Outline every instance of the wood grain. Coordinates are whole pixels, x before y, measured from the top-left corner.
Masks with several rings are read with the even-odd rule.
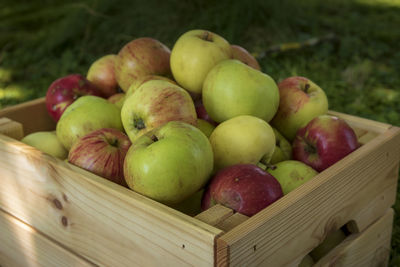
[[[35,229],[7,213],[1,210],[0,211],[0,264],[2,267],[31,266],[65,267],[76,266],[95,266],[94,264],[64,248],[49,239]]]
[[[214,240],[222,231],[200,221],[147,198],[102,178],[43,153],[34,148],[0,134],[0,153],[2,157],[0,163],[0,207],[35,228],[61,243],[78,254],[83,256],[96,264],[108,266],[209,266],[214,264]]]
[[[389,209],[384,216],[380,218],[363,232],[351,235],[345,239],[342,243],[337,246],[315,264],[315,267],[330,266],[342,267],[353,266],[369,266],[374,267],[383,266],[387,266],[390,254],[390,245],[394,212],[393,209]]]
[[[217,241],[217,256],[222,258],[217,259],[218,266],[297,266],[301,259],[322,241],[329,232],[337,229],[351,220],[355,220],[361,231],[368,225],[385,214],[388,208],[394,204],[397,184],[397,176],[396,171],[398,167],[400,151],[400,128],[392,127],[387,130],[337,163],[318,175],[308,182],[220,237]],[[380,200],[380,204],[375,204],[373,200]]]

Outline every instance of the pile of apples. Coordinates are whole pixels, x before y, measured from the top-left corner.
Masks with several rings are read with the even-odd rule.
[[[49,114],[58,123],[54,132],[39,132],[28,135],[22,141],[43,151],[119,184],[148,197],[192,215],[219,203],[248,216],[252,216],[275,201],[293,190],[359,147],[356,135],[351,127],[342,119],[328,115],[328,100],[323,90],[309,79],[302,77],[288,77],[279,83],[262,71],[256,59],[244,48],[230,43],[218,34],[205,30],[191,30],[180,36],[171,50],[156,39],[144,37],[135,39],[123,46],[118,54],[105,55],[92,63],[86,76],[74,74],[59,78],[49,86],[46,96],[46,104]]]

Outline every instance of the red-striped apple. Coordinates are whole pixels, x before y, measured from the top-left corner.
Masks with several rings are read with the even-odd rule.
[[[170,63],[170,55],[171,53],[169,48],[159,41],[155,39],[147,37],[142,37],[133,40],[126,44],[118,53],[115,63],[115,72],[117,81],[122,90],[126,92],[134,81],[144,76],[153,74],[163,76],[171,76]]]
[[[141,135],[169,121],[182,121],[196,126],[197,120],[196,112],[193,101],[188,92],[180,87],[167,81],[161,80],[150,80],[141,85],[136,91],[125,100],[121,110],[121,118],[125,130],[132,142]]]
[[[116,56],[115,54],[110,54],[101,57],[92,63],[89,68],[87,75],[87,79],[97,86],[102,92],[105,97],[110,97],[118,92],[118,84],[115,76],[115,72],[114,68]]]
[[[304,77],[294,76],[285,79],[278,84],[280,97],[279,108],[271,123],[271,125],[277,129],[281,133],[292,143],[298,129],[304,126],[315,117],[326,113],[328,109],[328,100],[324,91],[316,84],[310,80]]]
[[[80,138],[71,148],[68,155],[68,162],[73,164],[114,182],[127,187],[123,173],[123,165],[126,154],[131,144],[130,140],[125,134],[118,130],[111,128],[101,128],[103,129],[96,130]]]

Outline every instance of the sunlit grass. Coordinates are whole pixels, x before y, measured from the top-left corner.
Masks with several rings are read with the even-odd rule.
[[[360,3],[361,4],[365,4],[373,6],[379,6],[396,7],[400,7],[400,0],[357,0],[356,2]]]
[[[24,98],[26,89],[25,90],[19,86],[17,85],[11,85],[4,88],[0,88],[0,99],[12,99],[17,100],[22,99]]]

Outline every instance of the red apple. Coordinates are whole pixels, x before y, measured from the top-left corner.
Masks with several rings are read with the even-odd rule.
[[[123,171],[123,165],[126,154],[131,144],[130,140],[125,134],[118,130],[111,128],[101,128],[103,129],[96,130],[84,136],[74,143],[69,152],[68,161],[73,164],[96,174],[109,180],[124,186],[127,187],[127,184],[124,178]]]
[[[103,97],[102,92],[94,84],[89,81],[83,76],[79,74],[71,74],[64,77],[58,79],[53,82],[48,89],[46,95],[46,107],[48,112],[53,119],[57,122],[66,108],[81,96],[88,95],[93,95]]]
[[[232,58],[235,59],[237,59],[251,67],[257,70],[260,70],[261,72],[261,68],[258,62],[255,57],[244,48],[238,45],[231,45],[232,54]]]
[[[195,103],[195,107],[197,116],[198,118],[206,121],[210,123],[215,126],[219,125],[218,124],[218,123],[212,120],[208,114],[203,104],[201,99],[196,99],[194,103]]]
[[[206,189],[202,199],[202,210],[205,210],[218,203],[234,210],[248,216],[254,215],[284,195],[279,183],[274,177],[257,166],[252,164],[235,164],[220,170],[211,180]]]
[[[87,75],[87,79],[97,86],[101,90],[105,97],[109,97],[117,93],[118,89],[118,84],[115,75],[114,66],[116,55],[114,54],[109,54],[101,57],[92,63],[88,71]]]
[[[357,137],[353,129],[342,119],[334,116],[326,115],[320,115],[312,120],[304,127],[299,129],[293,143],[293,159],[301,161],[320,172],[332,165],[356,149],[360,146],[358,142]]]
[[[171,52],[169,48],[154,38],[142,37],[133,40],[125,45],[118,53],[115,63],[115,71],[117,82],[123,91],[127,92],[130,86],[135,80],[139,79],[143,76],[150,75],[171,76],[170,63],[170,56]]]

